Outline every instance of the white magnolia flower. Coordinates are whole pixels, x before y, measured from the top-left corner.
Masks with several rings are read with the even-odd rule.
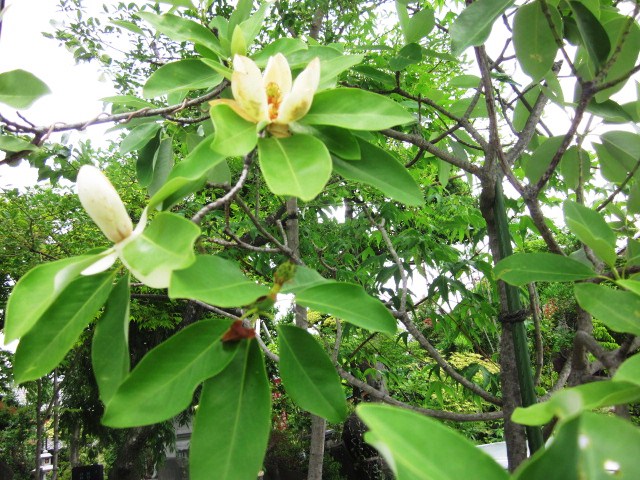
[[[96,167],[89,165],[85,165],[80,168],[77,178],[77,189],[81,204],[92,219],[110,241],[114,242],[114,246],[103,253],[101,258],[82,272],[83,275],[92,275],[106,270],[111,267],[117,258],[121,256],[122,248],[142,232],[146,223],[146,209],[139,223],[135,229],[123,203],[117,192],[106,176]]]
[[[288,125],[306,115],[310,108],[320,80],[320,58],[314,58],[293,82],[292,75],[288,62],[283,54],[279,53],[269,59],[263,75],[257,65],[249,58],[239,55],[235,55],[233,61],[234,70],[232,74],[231,85],[234,100],[223,99],[211,101],[212,105],[223,103],[228,105],[241,116],[251,122],[267,125],[267,131],[277,137],[285,137],[290,135]]]

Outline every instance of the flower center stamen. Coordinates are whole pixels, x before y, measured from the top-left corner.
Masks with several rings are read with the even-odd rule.
[[[267,96],[269,119],[272,121],[276,119],[278,115],[278,111],[282,100],[282,95],[280,87],[274,82],[269,82],[266,87],[266,92]]]

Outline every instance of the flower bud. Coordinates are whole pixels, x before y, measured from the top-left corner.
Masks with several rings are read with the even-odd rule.
[[[77,178],[77,190],[82,205],[88,214],[109,240],[117,243],[129,237],[133,230],[133,225],[124,205],[117,192],[105,175],[97,168],[90,165],[85,165],[80,168]]]

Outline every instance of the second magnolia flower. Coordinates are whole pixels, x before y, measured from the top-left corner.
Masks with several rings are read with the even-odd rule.
[[[254,123],[267,125],[267,131],[277,137],[285,137],[290,135],[288,125],[304,117],[310,109],[314,95],[318,88],[320,80],[320,58],[314,58],[293,82],[290,68],[285,56],[279,53],[269,59],[263,75],[257,65],[251,59],[237,54],[232,61],[234,69],[231,81],[231,87],[234,100],[215,100],[210,104],[224,103],[229,105],[243,118]]]

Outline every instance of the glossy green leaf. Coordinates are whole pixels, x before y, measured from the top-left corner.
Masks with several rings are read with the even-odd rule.
[[[270,57],[278,53],[282,53],[287,58],[293,53],[303,50],[307,50],[308,47],[302,40],[294,38],[288,38],[280,38],[267,45],[252,57],[258,66],[265,67],[267,62]]]
[[[456,19],[450,30],[452,42],[452,52],[454,56],[459,56],[468,48],[472,46],[478,46],[484,43],[489,37],[494,21],[510,6],[515,2],[512,0],[477,0],[466,7]]]
[[[238,346],[238,352],[228,367],[215,377],[206,381],[201,394],[199,407],[196,414],[191,442],[189,462],[191,480],[231,479],[252,479],[257,478],[265,454],[271,426],[270,390],[263,359],[257,342],[242,340]]]
[[[359,64],[363,61],[364,57],[363,55],[344,55],[334,58],[321,61],[320,73],[321,72],[320,82],[318,90],[321,90],[335,86],[338,76],[342,73],[354,66]]]
[[[637,401],[640,397],[640,388],[632,383],[621,381],[603,381],[594,382],[556,392],[548,401],[525,408],[517,408],[512,417],[513,421],[526,425],[543,425],[556,417],[563,419],[578,415],[585,411],[608,406]]]
[[[587,182],[591,177],[589,154],[584,150],[576,146],[571,146],[564,154],[559,165],[559,171],[569,189],[576,190],[579,186],[581,182]]]
[[[618,79],[627,73],[630,65],[636,65],[640,49],[640,28],[636,20],[629,26],[627,16],[618,13],[613,10],[603,10],[601,17],[601,23],[608,35],[610,44],[614,46],[618,45],[623,38],[624,40],[619,51],[615,48],[612,48],[609,58],[616,54],[616,59],[608,69],[603,81],[606,82]],[[625,86],[626,82],[623,81],[614,86],[596,94],[595,99],[598,103],[606,100]]]
[[[640,432],[631,423],[615,417],[585,412],[584,414],[560,425],[555,434],[553,440],[547,448],[539,451],[517,471],[514,478],[518,480],[549,479],[570,480],[619,478],[637,478],[640,474],[640,461],[636,452],[640,439]]]
[[[124,20],[112,19],[108,22],[110,23],[124,29],[134,33],[141,36],[145,36],[145,33],[139,26],[132,22],[126,21]]]
[[[563,136],[555,136],[547,139],[542,143],[524,163],[524,168],[525,174],[531,183],[536,183],[542,176],[549,166],[555,154],[563,142]]]
[[[7,303],[4,329],[5,341],[7,343],[21,337],[31,329],[66,287],[86,268],[98,260],[99,255],[86,255],[64,259],[39,265],[27,272],[14,286]]]
[[[216,36],[208,29],[202,25],[192,20],[174,15],[168,14],[162,15],[158,15],[148,12],[138,12],[137,15],[149,23],[160,32],[177,41],[189,41],[198,44],[200,44],[219,55],[223,54],[220,43]]]
[[[603,118],[606,123],[621,123],[634,122],[635,120],[633,116],[623,106],[612,100],[607,100],[598,104],[594,99],[588,103],[587,111]]]
[[[168,137],[161,140],[158,148],[155,154],[154,154],[152,175],[148,189],[150,195],[154,195],[165,183],[174,165],[173,142],[173,137]]]
[[[240,23],[239,25],[242,29],[247,45],[251,45],[259,34],[264,24],[265,18],[272,6],[272,2],[262,0],[258,9],[258,10],[251,16]]]
[[[562,424],[556,431],[552,442],[547,448],[541,449],[532,456],[529,461],[523,463],[513,476],[517,479],[522,480],[530,480],[544,478],[550,480],[578,480],[577,471],[579,452],[578,438],[580,418],[575,418]]]
[[[146,98],[152,98],[175,92],[212,88],[218,85],[222,80],[223,76],[198,59],[185,59],[163,65],[150,76],[143,87],[143,93]]]
[[[324,350],[312,335],[299,327],[283,325],[278,327],[278,337],[280,358],[279,367],[283,384],[289,396],[302,409],[324,418],[333,423],[340,423],[347,417],[347,407],[340,379],[331,361]]]
[[[537,0],[532,3],[519,7],[514,18],[513,33],[513,41],[517,59],[524,72],[531,77],[533,82],[539,81],[550,71],[555,59],[558,49],[554,34],[554,29],[558,38],[562,38],[562,20],[557,9],[551,5],[547,5],[554,26],[552,30],[543,11],[541,0]]]
[[[627,173],[633,170],[640,156],[640,135],[636,133],[625,131],[608,131],[601,136],[601,140],[608,153],[613,157],[618,164],[620,169],[625,168],[620,174],[625,176],[619,181],[623,181]]]
[[[609,55],[611,48],[611,44],[607,33],[598,19],[582,2],[574,1],[570,1],[569,4],[573,13],[582,41],[589,54],[592,61],[599,67],[605,63]]]
[[[70,283],[52,303],[33,328],[22,337],[16,351],[13,373],[16,382],[21,383],[39,378],[49,373],[62,361],[69,350],[73,347],[83,330],[93,319],[108,297],[113,285],[114,273],[103,273],[98,275],[88,276],[81,276]]]
[[[413,178],[394,156],[364,140],[359,140],[361,159],[357,162],[341,160],[337,158],[333,159],[334,170],[346,179],[367,184],[378,189],[391,198],[407,205],[417,206],[425,204],[422,191]]]
[[[627,175],[627,168],[617,155],[612,155],[609,151],[603,144],[594,143],[592,145],[596,153],[601,174],[606,180],[617,183],[620,183],[624,181]]]
[[[630,292],[612,289],[606,286],[588,283],[574,285],[575,293],[579,305],[585,310],[604,323],[606,326],[615,331],[640,335],[640,297]]]
[[[172,276],[169,291],[170,298],[186,298],[199,300],[214,305],[222,307],[241,307],[255,302],[258,298],[267,294],[269,290],[266,286],[259,285],[245,276],[235,263],[217,256],[197,256],[195,261],[189,268],[175,271]]]
[[[519,253],[508,256],[497,263],[494,270],[497,278],[513,285],[519,286],[538,281],[559,282],[567,282],[588,279],[596,276],[595,271],[590,267],[572,258],[550,253]]]
[[[209,173],[217,166],[224,162],[225,156],[213,151],[210,147],[214,137],[211,135],[201,140],[185,159],[176,165],[170,173],[166,182],[152,197],[149,204],[149,208],[153,208],[161,203],[165,210],[172,206],[186,196],[204,186]]]
[[[354,284],[328,281],[296,292],[296,302],[304,306],[325,314],[333,315],[355,325],[369,330],[392,334],[396,332],[396,321],[386,307],[379,300],[368,295],[362,286]]]
[[[401,106],[392,100],[377,94],[358,89],[348,88],[338,88],[321,92],[315,96],[310,110],[306,116],[301,119],[302,123],[313,125],[330,125],[355,130],[378,130],[415,122],[415,118]]]
[[[567,200],[564,204],[564,213],[566,225],[579,240],[591,248],[594,252],[598,256],[609,265],[614,265],[616,258],[616,237],[615,233],[609,226],[600,214],[589,208],[575,202]]]
[[[121,249],[120,258],[127,267],[140,281],[153,288],[165,288],[169,286],[171,271],[186,268],[195,261],[193,246],[200,233],[199,227],[189,220],[174,214],[166,212],[160,212],[140,235],[127,242]]]
[[[412,16],[403,28],[403,32],[407,43],[417,42],[428,35],[432,31],[435,26],[435,17],[433,9],[425,7]]]
[[[349,130],[337,127],[326,126],[307,127],[313,130],[313,134],[321,140],[332,154],[339,156],[341,159],[350,160],[359,160],[361,157],[360,147],[357,139]]]
[[[636,385],[640,385],[640,354],[636,354],[624,361],[620,366],[616,372],[614,376],[614,381],[619,381],[628,382],[632,383]]]
[[[151,183],[153,178],[154,160],[156,157],[160,143],[161,131],[158,130],[155,136],[140,149],[139,148],[136,163],[136,172],[138,180],[141,186],[148,187]]]
[[[254,149],[258,141],[258,137],[255,124],[244,119],[237,114],[230,106],[223,104],[215,104],[210,109],[210,114],[215,130],[215,134],[214,141],[211,147],[215,152],[225,156],[242,156]]]
[[[283,293],[296,293],[312,286],[333,282],[326,279],[313,269],[303,266],[297,266],[295,274],[293,279],[285,283],[281,291]]]
[[[33,151],[38,149],[38,147],[32,143],[15,136],[7,135],[0,135],[0,151],[10,152]]]
[[[120,145],[120,153],[124,154],[132,151],[141,149],[153,139],[161,128],[160,124],[153,122],[152,122],[139,125],[132,129],[126,137],[122,141]]]
[[[234,358],[237,344],[221,342],[221,338],[231,325],[232,321],[227,319],[199,321],[181,330],[146,354],[127,378],[120,386],[107,404],[102,423],[111,427],[128,427],[148,425],[170,419],[188,407],[192,400],[193,394],[198,385],[221,372]]]
[[[389,60],[389,69],[396,71],[401,71],[405,69],[410,65],[416,64],[422,61],[423,55],[422,47],[416,43],[410,43],[399,50],[397,55]]]
[[[48,86],[34,75],[24,70],[18,69],[6,72],[0,74],[0,102],[17,109],[24,109],[28,108],[37,100],[50,92]]]
[[[454,77],[450,80],[449,85],[456,88],[478,88],[481,83],[481,79],[476,75],[465,74]]]
[[[330,154],[323,142],[310,135],[297,134],[290,137],[282,138],[261,138],[258,142],[259,159],[260,167],[268,187],[276,195],[294,196],[306,201],[312,200],[322,191],[331,174],[332,167]]]
[[[129,372],[130,362],[128,343],[130,294],[129,287],[129,276],[125,275],[116,285],[107,300],[104,312],[96,325],[92,341],[91,355],[93,372],[99,389],[100,400],[106,405]]]
[[[616,283],[620,286],[630,291],[639,296],[640,296],[640,281],[636,280],[622,279],[624,280],[617,280]]]
[[[472,477],[477,480],[491,480],[508,479],[508,474],[491,457],[479,449],[457,432],[438,421],[408,410],[381,404],[363,403],[358,406],[356,412],[370,430],[365,435],[365,440],[379,450],[399,480],[457,480],[470,477],[472,471]]]
[[[354,66],[353,70],[377,82],[379,82],[388,86],[395,86],[395,78],[390,74],[376,68],[372,67],[368,65],[359,65],[355,67]]]

